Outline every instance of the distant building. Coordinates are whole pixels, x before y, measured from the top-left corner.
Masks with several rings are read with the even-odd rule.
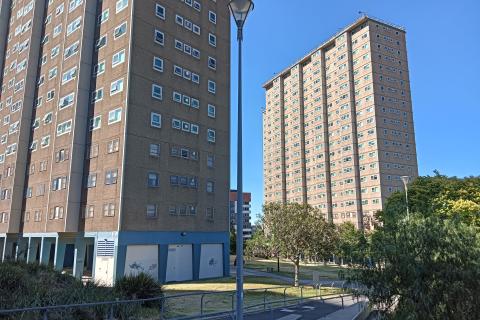
[[[371,229],[374,213],[382,209],[388,196],[393,192],[404,189],[401,176],[410,176],[413,180],[418,174],[417,160],[405,32],[403,28],[367,17],[363,17],[344,29],[264,84],[266,95],[266,107],[263,115],[264,185],[264,202],[290,202],[307,203],[321,210],[325,218],[336,223],[353,222],[360,228]]]
[[[243,199],[244,203],[243,208],[243,216],[244,222],[243,235],[244,239],[250,239],[252,236],[251,213],[251,193],[243,193]],[[231,228],[236,231],[237,203],[237,190],[230,190],[230,222]]]

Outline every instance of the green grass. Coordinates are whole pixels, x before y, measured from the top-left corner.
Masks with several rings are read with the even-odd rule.
[[[334,265],[326,265],[315,263],[301,263],[300,268],[300,279],[307,280],[313,280],[313,272],[319,272],[320,279],[327,280],[338,280],[338,272],[346,268]],[[277,261],[272,259],[268,260],[264,259],[253,259],[246,261],[245,267],[247,268],[260,270],[261,271],[267,271],[267,268],[273,268],[274,274],[278,274],[284,276],[292,278],[294,277],[294,268],[293,263],[285,260],[280,260],[280,272],[277,272]]]
[[[231,310],[232,306],[232,296],[235,303],[235,293],[224,293],[224,291],[235,291],[235,278],[223,278],[212,280],[192,282],[180,284],[173,284],[165,285],[164,289],[167,296],[189,293],[196,293],[204,291],[213,292],[218,292],[218,294],[206,295],[204,298],[204,313],[218,312]],[[290,284],[270,278],[264,277],[254,277],[248,276],[244,278],[245,284],[245,294],[244,299],[246,307],[252,306],[268,301],[281,301],[273,304],[274,307],[283,305],[284,291],[284,287],[289,287],[285,293],[286,300],[301,297],[301,290],[298,288],[292,288]],[[182,297],[169,299],[166,306],[167,318],[194,315],[200,311],[201,295]],[[302,297],[307,298],[316,296],[318,292],[312,288],[304,288]],[[322,288],[322,295],[339,293],[339,290],[334,288]],[[254,308],[254,310],[261,310],[264,306]],[[254,290],[268,288],[266,292],[263,290]]]

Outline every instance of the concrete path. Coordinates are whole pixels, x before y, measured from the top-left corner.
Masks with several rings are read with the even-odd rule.
[[[341,309],[325,316],[319,319],[320,320],[349,320],[354,319],[359,315],[362,313],[363,309],[362,310],[363,304],[364,303],[360,302],[343,309]]]
[[[341,311],[346,311],[343,318],[330,318],[333,320],[350,320],[354,317],[348,318],[349,314],[353,314],[355,310],[359,311],[359,307],[351,297],[346,297],[344,300],[345,309],[342,309],[342,302],[340,298],[323,301],[317,300],[294,306],[282,308],[274,310],[245,315],[245,320],[311,320],[330,319],[325,317]]]

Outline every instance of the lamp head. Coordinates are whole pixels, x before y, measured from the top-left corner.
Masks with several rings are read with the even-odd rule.
[[[401,176],[401,180],[403,181],[404,185],[407,185],[408,184],[410,180],[410,176]]]
[[[230,0],[229,5],[230,10],[238,28],[242,28],[246,20],[249,13],[253,10],[254,6],[254,4],[252,0]]]

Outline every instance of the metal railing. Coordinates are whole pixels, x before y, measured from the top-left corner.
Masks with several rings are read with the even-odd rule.
[[[18,319],[31,315],[38,316],[34,319],[48,320],[49,319],[58,319],[58,315],[62,313],[66,315],[80,311],[92,311],[98,316],[99,312],[104,320],[113,320],[127,316],[137,308],[150,304],[157,308],[160,319],[179,320],[183,320],[203,318],[226,318],[233,317],[235,312],[235,297],[236,291],[231,291],[203,292],[189,293],[158,297],[149,299],[121,300],[76,304],[26,308],[6,310],[0,310],[0,319],[3,316],[9,316]],[[352,298],[350,299],[359,301],[359,296],[355,294],[353,288],[347,288],[344,282],[340,293],[326,294],[322,294],[322,289],[333,289],[333,282],[331,288],[324,285],[292,287],[293,286],[283,286],[245,290],[245,296],[250,295],[261,295],[260,302],[244,306],[245,314],[250,313],[272,311],[278,308],[301,304],[315,300],[319,300],[324,303],[328,300],[340,299],[342,308],[345,306],[345,299]],[[196,296],[200,297],[198,307],[199,311],[189,315],[183,315],[169,311],[169,305],[173,300],[189,298]],[[230,302],[228,308],[220,311],[215,311],[209,312],[206,303],[206,298],[218,296],[228,296]],[[314,295],[307,296],[303,295],[306,289],[314,291]],[[296,290],[299,295],[298,297],[290,292]],[[272,297],[280,299],[271,299]]]

